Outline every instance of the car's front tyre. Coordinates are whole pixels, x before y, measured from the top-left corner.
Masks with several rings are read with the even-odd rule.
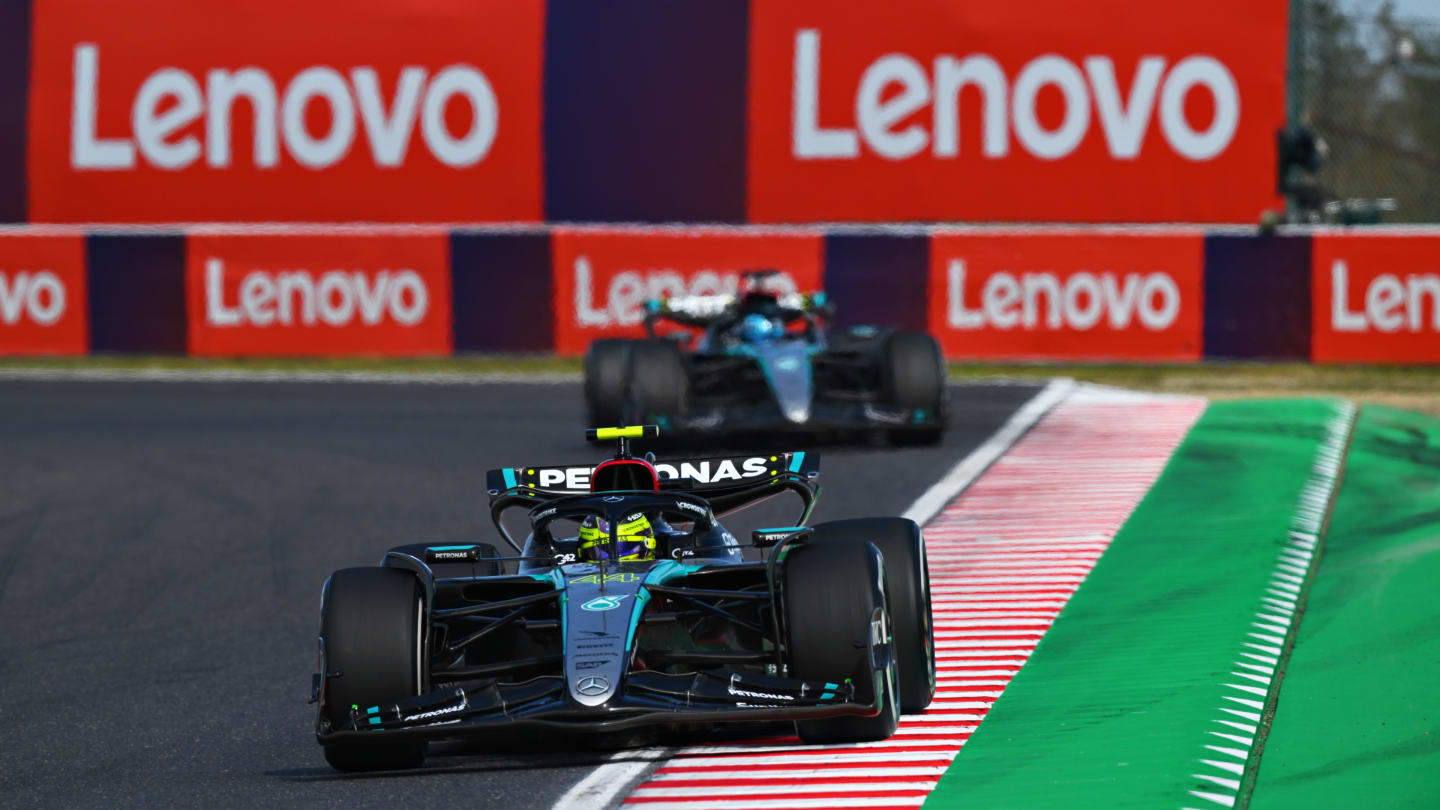
[[[660,423],[663,431],[671,420],[685,411],[689,397],[689,379],[680,347],[674,341],[662,339],[635,341],[630,353],[627,374],[629,419],[635,423],[648,422]]]
[[[587,406],[588,427],[616,426],[621,424],[631,346],[636,341],[614,338],[601,338],[593,341],[587,350],[584,359],[584,394]]]
[[[326,583],[322,596],[320,634],[325,646],[324,701],[321,708],[332,729],[342,729],[349,721],[353,706],[362,712],[369,707],[420,694],[424,686],[424,599],[417,577],[403,569],[368,567],[337,570]],[[333,743],[325,745],[325,759],[339,771],[361,771],[412,768],[423,764],[427,746],[422,740],[379,743]]]
[[[884,564],[880,551],[870,542],[841,540],[824,543],[807,543],[791,550],[783,562],[783,598],[790,677],[835,682],[848,679],[862,687],[857,699],[867,702],[880,701],[880,712],[874,716],[844,716],[795,722],[798,736],[807,743],[834,744],[884,740],[895,734],[899,719],[897,655],[891,654],[883,669],[875,670],[867,649],[877,614],[885,637],[893,637],[884,592]]]
[[[888,402],[912,415],[922,415],[925,420],[921,425],[894,430],[891,434],[892,441],[901,444],[935,444],[942,438],[945,409],[945,368],[942,353],[936,340],[928,334],[917,332],[900,332],[888,336],[882,345],[880,355],[883,395]]]
[[[885,564],[888,605],[892,620],[899,673],[900,705],[904,713],[922,712],[933,699],[936,689],[936,666],[931,599],[925,543],[919,526],[912,520],[896,517],[874,517],[834,521],[817,524],[811,542],[819,544],[870,542],[881,551]]]

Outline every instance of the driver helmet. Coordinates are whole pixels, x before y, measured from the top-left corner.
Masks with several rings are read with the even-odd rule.
[[[609,521],[593,516],[585,518],[579,529],[578,558],[583,561],[653,561],[656,557],[656,543],[654,531],[650,521],[642,514],[637,513],[628,517],[616,527],[617,555],[611,558]]]
[[[747,315],[742,319],[739,330],[742,338],[750,342],[763,342],[777,338],[783,333],[783,329],[780,325],[770,318],[758,313],[752,313]]]

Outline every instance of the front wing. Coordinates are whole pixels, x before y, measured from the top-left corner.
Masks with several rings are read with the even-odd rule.
[[[467,688],[449,688],[385,705],[351,708],[349,722],[339,728],[330,728],[322,711],[316,739],[321,743],[380,743],[403,739],[450,738],[497,729],[524,726],[582,732],[609,732],[659,725],[768,722],[826,718],[847,715],[874,716],[888,698],[881,683],[872,684],[873,702],[860,702],[855,684],[813,681],[736,672],[704,672],[676,675],[640,670],[629,674],[620,693],[602,706],[584,707],[569,699],[563,676],[543,676],[522,683],[502,684],[492,680]],[[872,656],[889,656],[889,649],[871,648]]]
[[[748,404],[693,408],[684,415],[670,419],[666,429],[669,435],[700,433],[715,431],[744,431],[748,430],[814,432],[837,430],[876,429],[896,430],[936,428],[945,425],[944,414],[924,409],[904,409],[873,402],[818,401],[813,404],[806,419],[798,422],[787,419],[772,400]]]

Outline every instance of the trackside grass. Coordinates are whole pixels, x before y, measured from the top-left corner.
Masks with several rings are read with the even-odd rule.
[[[1332,400],[1291,399],[1211,403],[1171,458],[1162,473],[949,768],[925,805],[929,808],[1125,808],[1234,806],[1273,673],[1283,652],[1285,630],[1257,618],[1267,597],[1292,613],[1297,586],[1279,601],[1269,591],[1278,559],[1289,554],[1291,529],[1321,448],[1343,408]]]
[[[1440,602],[1435,595],[1440,576],[1440,527],[1435,510],[1440,503],[1440,419],[1373,406],[1362,410],[1325,545],[1289,664],[1249,807],[1253,810],[1296,810],[1319,807],[1432,808],[1440,804],[1440,707],[1436,688],[1440,681]]]

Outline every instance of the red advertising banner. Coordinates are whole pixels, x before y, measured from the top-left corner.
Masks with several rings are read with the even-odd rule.
[[[751,4],[748,209],[751,222],[862,221],[1255,222],[1262,209],[1275,206],[1275,131],[1283,125],[1287,0],[1223,0],[1192,4],[1099,0],[1081,5],[1065,0],[978,4],[961,0],[899,0],[879,6],[859,0],[766,0]]]
[[[596,337],[643,337],[644,304],[647,299],[679,295],[733,292],[738,288],[741,270],[775,267],[784,274],[778,285],[798,291],[821,289],[824,246],[820,231],[773,232],[765,229],[559,228],[552,231],[555,303],[555,350],[562,354],[581,354]]]
[[[1312,241],[1312,360],[1323,363],[1440,363],[1440,235],[1316,234]]]
[[[938,233],[932,237],[928,322],[948,358],[994,360],[1094,360],[1199,361],[1202,353],[1204,235],[1199,231],[1178,234],[986,232],[980,233]]]
[[[228,234],[223,232],[190,234],[186,247],[186,285],[190,353],[198,355],[443,355],[452,349],[451,306],[447,235],[438,230],[422,234]]]
[[[29,210],[32,221],[68,222],[325,221],[434,221],[537,220],[542,217],[541,98],[544,4],[501,0],[385,0],[377,2],[254,0],[243,3],[198,3],[181,0],[149,0],[141,5],[82,0],[35,0],[29,128]]]
[[[21,232],[0,233],[0,355],[84,355],[88,347],[85,241],[82,235],[34,235]]]

